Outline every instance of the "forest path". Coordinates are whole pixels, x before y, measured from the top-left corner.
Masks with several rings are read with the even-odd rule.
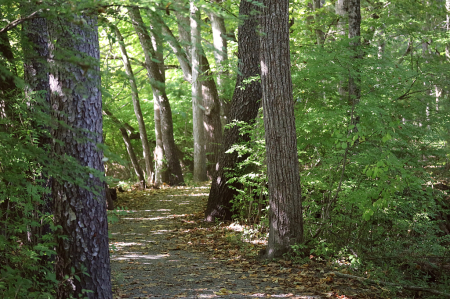
[[[261,297],[296,298],[351,298],[338,296],[327,287],[323,270],[292,265],[288,260],[268,263],[260,262],[254,258],[263,246],[243,242],[225,225],[210,224],[203,222],[203,212],[209,192],[209,187],[180,187],[155,190],[135,191],[118,194],[117,207],[126,207],[128,212],[112,212],[118,216],[119,220],[109,226],[110,233],[111,261],[114,298],[250,298]],[[316,288],[319,284],[326,288]]]

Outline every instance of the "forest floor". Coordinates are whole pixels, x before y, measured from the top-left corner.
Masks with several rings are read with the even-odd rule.
[[[273,261],[264,261],[257,258],[259,251],[265,246],[263,241],[242,242],[242,227],[232,223],[207,223],[203,221],[203,214],[210,188],[204,187],[188,187],[166,188],[120,193],[116,202],[118,209],[110,214],[110,218],[118,218],[115,223],[109,225],[110,233],[111,261],[114,298],[245,298],[266,297],[289,298],[390,298],[382,288],[364,285],[354,280],[335,277],[332,266],[311,261],[302,265],[283,260]]]

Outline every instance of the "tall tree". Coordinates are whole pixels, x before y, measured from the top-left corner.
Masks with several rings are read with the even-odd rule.
[[[161,124],[161,111],[159,103],[164,100],[160,94],[157,89],[152,89],[153,94],[154,112],[155,134],[155,149],[154,153],[155,161],[155,178],[154,182],[155,186],[160,186],[167,175],[167,171],[165,171],[164,154],[164,150],[162,137]],[[152,43],[155,55],[161,76],[165,83],[165,71],[163,50],[162,27],[161,23],[156,20],[152,20],[151,25],[151,33]]]
[[[200,66],[202,54],[201,49],[200,12],[198,8],[195,4],[195,0],[190,0],[190,25],[191,31],[192,51],[191,59],[192,65],[192,93],[193,127],[194,157],[194,171],[193,178],[195,182],[206,181],[207,177],[206,169],[205,134],[203,119],[203,113],[204,107],[202,94],[201,90],[202,86],[200,80],[200,75],[201,71]]]
[[[261,21],[261,29],[262,33],[260,38],[261,82],[263,93],[263,103],[269,195],[269,237],[265,255],[268,259],[278,257],[290,250],[293,244],[303,242],[303,226],[300,179],[297,152],[297,140],[295,126],[294,106],[291,74],[289,38],[289,0],[263,0],[264,6]]]
[[[165,155],[167,160],[167,165],[169,173],[169,185],[180,185],[184,184],[183,176],[179,159],[177,155],[176,147],[173,134],[173,124],[171,108],[165,89],[165,82],[162,76],[157,63],[154,58],[156,57],[152,44],[150,36],[145,26],[138,8],[134,7],[127,10],[134,28],[139,38],[145,57],[145,64],[152,89],[156,89],[160,95],[158,98],[159,102],[161,122],[161,130]]]
[[[362,56],[358,53],[361,45],[360,38],[360,27],[361,21],[360,4],[360,0],[348,0],[348,18],[349,30],[348,37],[351,39],[350,44],[350,49],[352,52],[354,63],[353,72],[350,72],[349,81],[349,104],[352,108],[352,124],[357,124],[359,121],[359,117],[354,115],[354,110],[356,105],[359,101],[361,96],[361,80],[359,72],[358,61]]]
[[[253,122],[257,115],[262,95],[261,84],[257,79],[260,75],[259,49],[260,47],[258,27],[258,14],[260,7],[254,2],[244,0],[240,2],[239,15],[241,22],[238,29],[238,71],[237,80],[231,104],[229,120],[243,121],[247,123]],[[223,141],[218,161],[217,170],[213,176],[211,188],[205,213],[205,219],[208,221],[213,221],[217,218],[231,220],[232,215],[231,206],[231,200],[236,193],[228,182],[226,174],[226,169],[233,169],[239,162],[244,160],[247,157],[239,157],[236,152],[226,153],[236,143],[249,141],[251,137],[247,134],[241,135],[237,126],[233,126],[225,129]]]
[[[118,41],[122,57],[123,64],[130,83],[131,89],[131,95],[135,114],[138,122],[139,130],[140,137],[143,149],[143,154],[146,167],[147,179],[146,184],[151,185],[153,181],[153,170],[152,157],[147,135],[147,131],[143,117],[142,111],[140,105],[139,95],[135,78],[129,59],[126,49],[124,40],[119,30],[116,25],[111,25],[113,28]]]
[[[102,107],[100,87],[99,54],[99,46],[97,30],[97,16],[90,14],[88,15],[70,15],[59,17],[48,24],[51,46],[50,99],[54,117],[66,125],[60,125],[52,131],[54,154],[63,161],[74,159],[82,166],[103,173],[103,154],[96,146],[102,142]],[[52,192],[55,205],[54,222],[60,228],[57,233],[60,236],[66,236],[58,239],[56,265],[56,276],[60,283],[56,291],[57,297],[63,299],[82,296],[90,298],[112,298],[110,274],[107,215],[104,185],[100,178],[91,172],[83,183],[87,186],[80,186],[80,183],[68,182],[62,178],[54,179]]]

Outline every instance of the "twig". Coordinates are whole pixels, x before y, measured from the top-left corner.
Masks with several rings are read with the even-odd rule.
[[[450,294],[448,293],[441,292],[436,290],[422,287],[405,285],[397,284],[378,280],[374,280],[362,277],[355,276],[353,275],[345,274],[338,272],[330,272],[327,274],[331,275],[335,275],[339,277],[354,279],[361,281],[364,281],[375,284],[379,284],[393,286],[400,287],[404,289],[415,291],[420,291],[427,292],[431,293],[448,297],[450,297]]]

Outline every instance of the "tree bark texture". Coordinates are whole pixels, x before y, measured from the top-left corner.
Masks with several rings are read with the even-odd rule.
[[[147,176],[147,180],[146,185],[151,185],[153,181],[153,172],[154,174],[152,157],[147,135],[146,128],[142,113],[136,81],[133,72],[128,56],[126,49],[124,40],[118,28],[114,25],[115,34],[117,38],[119,45],[122,57],[123,64],[130,83],[131,89],[131,94],[135,115],[137,119],[138,123],[140,137],[143,149],[143,153],[146,169]]]
[[[266,152],[270,204],[269,219],[270,223],[268,245],[266,251],[266,257],[270,259],[278,257],[290,250],[291,245],[302,242],[303,238],[303,228],[300,179],[297,152],[297,145],[290,64],[289,31],[289,0],[264,0],[264,6],[261,21],[262,34],[260,38],[261,46],[260,56],[261,60],[261,82],[263,93],[263,106],[265,130]]]
[[[169,185],[183,185],[184,183],[180,162],[177,155],[173,132],[173,124],[171,108],[165,89],[165,82],[162,76],[158,64],[151,58],[156,58],[156,56],[152,46],[151,39],[145,26],[138,8],[130,8],[128,12],[134,28],[139,38],[145,57],[145,61],[148,75],[152,89],[156,89],[160,93],[159,101],[161,124],[161,129],[164,151],[168,165],[167,165],[169,173]]]
[[[222,142],[222,125],[220,111],[220,102],[216,84],[212,75],[209,63],[206,56],[202,55],[201,60],[201,64],[200,66],[202,74],[201,73],[202,94],[204,110],[204,130],[206,146],[206,164],[208,179],[212,179],[216,170]]]
[[[203,118],[204,114],[203,111],[204,107],[202,93],[202,86],[200,76],[201,71],[200,66],[202,54],[201,48],[200,19],[200,11],[195,5],[193,0],[190,1],[190,21],[192,48],[191,56],[192,68],[192,85],[191,89],[192,97],[193,131],[194,153],[194,168],[193,181],[198,182],[207,181],[206,162],[206,155],[205,148],[206,142],[205,137],[205,131]]]
[[[238,31],[238,55],[239,60],[237,81],[231,104],[230,113],[228,122],[235,120],[249,123],[254,121],[257,115],[262,95],[261,85],[259,80],[253,80],[248,85],[243,82],[251,78],[259,77],[261,73],[260,70],[259,51],[260,47],[257,16],[254,13],[260,11],[260,8],[248,1],[240,1],[239,17],[242,21],[239,26]],[[223,141],[217,165],[217,170],[213,177],[211,188],[205,213],[205,219],[210,222],[218,219],[231,220],[232,215],[231,204],[231,200],[236,193],[227,181],[226,169],[233,169],[237,163],[242,161],[247,157],[239,157],[236,152],[230,153],[226,153],[234,144],[242,142],[247,142],[251,139],[249,135],[240,135],[238,126],[225,129]]]
[[[133,167],[136,174],[139,180],[140,189],[142,190],[146,188],[145,178],[142,170],[138,162],[138,160],[131,143],[131,141],[125,125],[123,125],[121,121],[114,116],[111,111],[105,108],[103,110],[119,128],[120,133],[121,132],[123,140],[125,145]]]
[[[50,40],[55,41],[50,48],[52,62],[50,75],[51,105],[54,117],[64,123],[53,130],[52,136],[57,142],[52,143],[54,154],[63,160],[70,156],[83,166],[103,172],[103,154],[96,146],[102,143],[102,107],[100,87],[99,48],[97,29],[97,16],[82,16],[68,16],[64,19],[60,18],[48,24]],[[61,226],[57,235],[67,237],[58,239],[56,265],[56,275],[60,283],[56,292],[59,299],[82,296],[94,299],[112,298],[110,274],[111,274],[108,241],[108,229],[104,183],[91,173],[86,180],[87,190],[78,184],[61,179],[54,179],[52,192],[55,204],[54,224]],[[74,18],[81,21],[76,23],[70,18]],[[83,290],[91,290],[93,293],[87,293]]]
[[[154,183],[156,187],[160,186],[163,182],[164,178],[167,176],[164,170],[166,167],[164,161],[164,150],[162,137],[161,126],[160,108],[159,103],[164,100],[161,95],[157,89],[152,89],[153,94],[154,112],[155,134],[155,142],[156,142],[154,154],[155,164],[155,178]],[[155,57],[158,61],[159,71],[165,83],[165,72],[163,51],[162,34],[162,24],[158,20],[152,19],[151,26],[152,27],[151,32],[152,45],[155,53]]]

